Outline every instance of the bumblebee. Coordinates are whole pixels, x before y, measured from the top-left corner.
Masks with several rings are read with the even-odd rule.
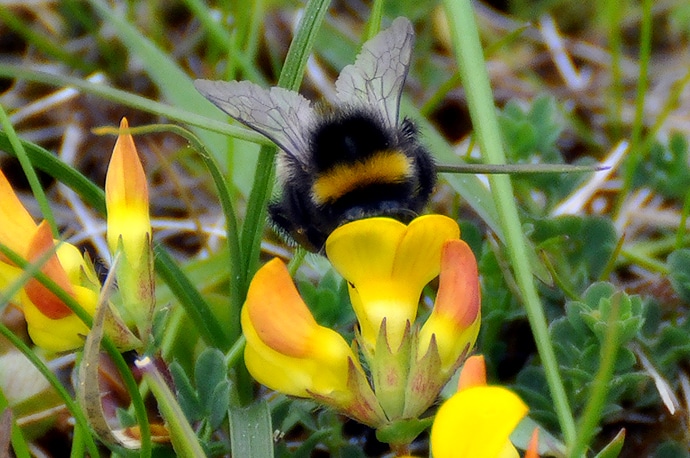
[[[414,38],[413,27],[408,19],[399,17],[390,26],[365,43],[354,64],[345,66],[336,81],[336,103],[329,108],[315,107],[305,98],[296,92],[277,87],[266,89],[247,81],[221,81],[195,80],[195,87],[205,97],[233,118],[271,139],[282,151],[277,158],[277,174],[283,189],[280,197],[269,205],[269,215],[278,232],[313,252],[321,251],[329,234],[343,223],[374,216],[389,216],[408,223],[426,206],[435,185],[436,177],[433,159],[419,141],[416,126],[408,118],[399,123],[399,108],[402,91],[409,68]]]

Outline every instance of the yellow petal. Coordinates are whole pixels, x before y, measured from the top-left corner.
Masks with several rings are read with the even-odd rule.
[[[434,458],[496,458],[502,455],[508,441],[509,436],[523,417],[527,414],[528,408],[518,396],[506,388],[494,386],[477,386],[460,391],[447,400],[440,408],[436,416],[431,433],[431,445]]]
[[[24,256],[28,247],[30,239],[36,230],[36,225],[33,219],[18,198],[4,174],[0,170],[0,222],[0,243],[6,246],[16,253],[20,255]]]
[[[413,220],[408,226],[397,250],[393,272],[393,276],[403,282],[408,279],[425,285],[439,274],[441,267],[441,259],[442,247],[446,241],[460,238],[460,229],[455,221],[445,216],[432,214],[419,217]]]
[[[5,290],[19,280],[23,273],[23,270],[13,265],[4,262],[0,259],[0,291],[6,292]],[[9,300],[17,305],[20,303],[20,298],[18,293]]]
[[[403,223],[390,218],[368,218],[351,222],[337,228],[329,237],[326,243],[326,252],[329,259],[344,278],[357,283],[366,279],[370,276],[377,277],[391,277],[397,249],[407,229]]]
[[[62,318],[56,319],[49,318],[40,310],[25,296],[22,302],[23,309],[30,337],[35,344],[47,351],[54,352],[60,352],[72,350],[82,346],[89,329],[78,316],[73,313]],[[97,293],[84,287],[74,286],[75,299],[90,315],[94,314],[98,299]]]

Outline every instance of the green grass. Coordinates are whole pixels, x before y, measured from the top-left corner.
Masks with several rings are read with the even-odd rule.
[[[690,350],[688,312],[690,284],[686,222],[689,209],[687,102],[682,96],[690,80],[683,58],[689,34],[686,6],[623,2],[538,2],[540,14],[552,14],[566,43],[565,53],[590,80],[582,92],[568,87],[536,27],[529,3],[513,1],[501,12],[467,2],[375,2],[371,11],[329,7],[329,2],[311,0],[297,13],[295,2],[222,2],[212,6],[193,0],[173,5],[158,1],[132,2],[116,12],[110,3],[92,0],[0,8],[1,81],[0,165],[36,218],[48,218],[58,239],[84,232],[54,182],[73,188],[96,222],[104,215],[103,176],[114,142],[112,127],[127,115],[149,176],[155,231],[158,309],[149,354],[174,375],[175,387],[170,392],[159,369],[149,371],[144,382],[135,379],[129,362],[108,345],[134,406],[123,398],[116,405],[121,425],[141,424],[145,455],[162,456],[183,450],[194,455],[299,456],[321,453],[337,456],[383,456],[388,449],[363,427],[305,401],[259,391],[243,365],[240,312],[251,278],[263,262],[276,254],[294,260],[289,268],[317,319],[351,338],[354,320],[343,283],[324,258],[287,247],[266,223],[266,205],[275,191],[275,147],[262,136],[232,121],[193,89],[193,79],[241,79],[298,90],[313,99],[327,98],[319,81],[331,89],[335,75],[354,59],[361,44],[400,14],[411,18],[418,38],[400,111],[418,124],[423,142],[447,171],[458,163],[591,165],[603,159],[622,139],[630,143],[630,152],[587,201],[579,202],[568,215],[553,217],[554,208],[595,177],[594,173],[466,174],[442,173],[430,210],[457,218],[479,262],[483,295],[482,328],[476,349],[487,357],[489,383],[510,386],[530,405],[529,425],[539,425],[551,439],[542,441],[542,456],[667,456],[668,451],[688,450],[686,405],[672,418],[654,380],[664,379],[676,400],[688,398],[683,387]],[[41,401],[41,391],[19,401],[10,387],[0,385],[0,406],[15,410],[10,441],[18,456],[28,456],[27,443],[43,447],[51,457],[60,450],[45,441],[57,435],[72,452],[137,457],[140,453],[103,440],[85,425],[94,418],[81,411],[65,379],[51,375],[51,357],[37,349],[11,317],[11,298],[21,283],[1,288],[0,353],[23,352],[57,390],[78,425],[72,437]],[[157,401],[178,442],[149,447],[144,400]],[[68,86],[79,94],[14,122],[34,104]],[[532,428],[523,425],[512,439],[523,448]],[[412,444],[416,455],[427,455],[428,444],[423,437]],[[81,142],[69,143],[65,131],[78,129]],[[190,199],[178,199],[173,182],[185,187]],[[101,232],[83,237],[89,250]],[[106,78],[103,84],[86,80],[96,72]],[[49,422],[24,421],[45,412]],[[620,442],[623,428],[636,439]],[[180,229],[194,219],[196,230]],[[157,409],[148,407],[148,418],[156,418]],[[635,418],[649,421],[641,429]],[[272,449],[274,431],[281,432]],[[424,296],[433,300],[433,287]]]

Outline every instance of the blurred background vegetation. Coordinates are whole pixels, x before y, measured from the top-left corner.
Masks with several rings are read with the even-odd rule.
[[[577,418],[585,409],[606,349],[607,328],[615,324],[618,349],[591,450],[598,451],[625,427],[626,439],[620,456],[690,457],[688,423],[690,327],[686,316],[690,299],[690,254],[686,229],[690,200],[688,137],[690,133],[690,3],[673,1],[509,1],[474,2],[509,163],[605,163],[610,169],[593,174],[531,174],[512,177],[525,233],[538,256],[539,288],[569,400]],[[296,1],[268,0],[208,3],[197,0],[173,2],[154,0],[108,3],[101,1],[1,1],[0,5],[0,100],[20,138],[43,147],[102,187],[114,137],[95,133],[93,128],[117,125],[124,115],[132,126],[169,122],[189,125],[226,172],[240,220],[252,187],[259,147],[256,143],[202,129],[195,114],[226,123],[229,119],[193,90],[192,79],[247,79],[266,86],[275,85],[304,4]],[[534,342],[490,208],[476,196],[486,193],[483,177],[443,173],[429,210],[457,218],[481,265],[484,321],[477,350],[487,356],[490,382],[512,386],[530,405],[530,417],[551,433],[556,445],[561,435]],[[183,138],[165,131],[136,137],[149,180],[155,240],[163,243],[224,324],[229,313],[224,220],[213,184],[200,157]],[[441,164],[479,161],[464,91],[457,72],[443,10],[435,1],[384,2],[384,24],[402,14],[414,22],[417,38],[402,112],[420,123],[422,138]],[[376,441],[372,432],[330,412],[316,411],[313,403],[272,396],[271,404],[277,456],[384,456],[388,449]],[[17,395],[10,382],[37,379],[30,366],[18,361],[11,347],[0,339],[0,385],[40,456],[68,456],[72,424],[48,388],[40,384]],[[371,4],[361,0],[333,0],[314,46],[300,92],[312,100],[329,100],[339,69],[353,61],[361,43]],[[171,307],[159,325],[162,356],[169,363],[176,360],[175,381],[184,388],[180,398],[199,396],[208,390],[194,384],[195,365],[205,347],[196,330],[184,326],[185,318],[169,288],[158,287],[159,304]],[[308,255],[297,274],[300,289],[320,322],[350,334],[354,320],[343,284],[321,257]],[[66,238],[91,253],[93,260],[106,259],[103,220],[49,173],[39,174]],[[36,217],[39,213],[21,168],[6,142],[1,145],[0,166]],[[262,244],[262,256],[290,257],[292,251],[267,227]],[[20,311],[4,306],[2,322],[26,339]],[[222,433],[203,438],[215,456],[228,453]],[[64,356],[51,362],[67,383],[74,358]],[[185,412],[192,423],[208,412],[195,411],[190,405]],[[423,454],[427,445],[422,436],[414,453]]]

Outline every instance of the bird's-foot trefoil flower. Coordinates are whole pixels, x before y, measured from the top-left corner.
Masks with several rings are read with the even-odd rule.
[[[51,231],[46,222],[37,225],[15,194],[5,176],[0,171],[0,215],[5,218],[0,231],[0,243],[29,264],[34,263],[39,265],[39,271],[52,281],[88,313],[93,314],[97,303],[100,286],[92,265],[83,258],[76,247],[67,243],[54,241]],[[60,352],[75,349],[82,345],[89,328],[67,305],[44,285],[35,278],[29,280],[13,300],[24,312],[29,334],[36,345],[50,352]],[[0,288],[7,288],[20,278],[23,270],[4,256],[0,256]]]
[[[109,165],[105,184],[107,215],[107,238],[110,249],[116,259],[116,270],[122,302],[120,312],[130,326],[136,325],[140,339],[146,342],[150,333],[153,309],[155,304],[154,290],[153,261],[151,238],[152,234],[149,211],[149,198],[146,177],[131,134],[122,132],[117,139]],[[126,118],[122,118],[120,129],[129,128]]]
[[[58,242],[57,249],[49,227],[45,221],[38,226],[34,234],[27,255],[27,261],[40,263],[44,256],[49,255],[48,259],[42,264],[40,271],[55,283],[92,317],[98,302],[100,286],[95,278],[95,273],[73,245]],[[75,349],[82,345],[89,328],[66,304],[36,278],[29,280],[24,288],[26,299],[22,301],[23,308],[30,335],[35,344],[42,348],[57,352]]]
[[[339,227],[329,237],[326,244],[327,256],[338,272],[348,281],[353,308],[357,316],[360,332],[366,345],[370,348],[375,347],[381,324],[385,318],[388,344],[394,352],[400,346],[406,327],[415,320],[422,290],[427,283],[439,275],[442,248],[445,241],[459,238],[459,227],[452,219],[439,215],[428,215],[417,218],[407,225],[391,218],[373,218],[358,220]]]
[[[389,418],[418,418],[434,401],[438,393],[472,348],[478,334],[480,319],[480,302],[478,272],[475,258],[467,244],[459,239],[460,231],[456,221],[441,215],[427,215],[415,219],[409,225],[387,218],[373,218],[356,221],[336,229],[326,242],[326,252],[334,266],[348,282],[351,300],[358,319],[361,346],[371,372],[377,395]],[[439,289],[433,311],[420,332],[414,325],[422,290],[440,272]]]
[[[528,408],[516,394],[506,388],[498,386],[487,386],[484,361],[482,356],[472,356],[466,360],[460,375],[458,392],[442,404],[437,413],[431,431],[431,445],[432,453],[435,458],[459,458],[463,457],[484,458],[518,458],[519,454],[509,440],[509,436],[518,424],[527,414]],[[536,456],[536,441],[530,444],[530,456]]]
[[[380,438],[400,450],[430,423],[427,419],[419,419],[435,400],[439,392],[473,347],[479,329],[480,315],[479,281],[476,261],[469,247],[459,239],[459,229],[455,220],[439,215],[418,217],[408,225],[389,218],[372,218],[351,222],[335,230],[326,243],[326,253],[336,269],[347,281],[358,324],[353,345],[357,353],[334,331],[318,325],[300,298],[282,263],[276,260],[269,262],[255,275],[242,314],[243,331],[247,339],[245,358],[250,373],[263,384],[284,393],[320,400],[338,398],[339,402],[325,402],[346,414],[377,429]],[[415,320],[423,288],[440,274],[439,289],[432,313],[422,328]]]
[[[347,413],[352,417],[365,424],[374,425],[383,420],[383,415],[369,386],[359,361],[346,341],[334,330],[318,325],[297,291],[285,265],[278,259],[273,259],[261,268],[252,280],[241,315],[242,329],[247,341],[245,349],[245,363],[252,376],[265,386],[289,395],[315,398],[325,404]]]

